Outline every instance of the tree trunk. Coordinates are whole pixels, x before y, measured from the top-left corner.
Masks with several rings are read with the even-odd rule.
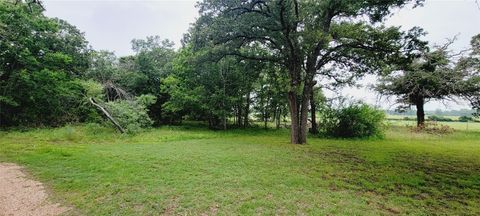
[[[303,89],[302,99],[301,103],[300,112],[300,129],[299,144],[303,144],[307,142],[308,127],[308,116],[309,112],[308,111],[310,95],[311,89],[310,91],[311,86],[309,82],[306,82]]]
[[[280,107],[277,107],[277,109],[275,117],[276,125],[276,129],[280,129],[281,119],[281,111],[282,111]]]
[[[242,127],[243,120],[242,119],[242,105],[244,104],[240,103],[238,106],[237,115],[237,126]]]
[[[264,120],[264,128],[265,130],[268,129],[268,118],[267,118],[265,113]]]
[[[293,91],[289,91],[288,94],[289,109],[290,111],[291,125],[290,130],[291,128],[291,143],[294,144],[303,144],[299,142],[300,131],[299,116],[299,114],[297,96],[295,92]]]
[[[289,105],[291,120],[291,144],[305,144],[307,140],[307,130],[308,110],[308,95],[306,95],[307,99],[301,102],[300,107],[297,99],[298,97],[295,92],[291,91],[288,94]],[[305,95],[302,97],[305,98]]]
[[[312,87],[312,91],[310,95],[310,100],[311,118],[311,124],[312,126],[310,132],[313,134],[319,134],[318,127],[316,120],[316,106],[314,98],[313,89]]]
[[[104,113],[104,114],[116,127],[121,133],[125,133],[125,131],[120,125],[110,114],[106,109],[97,103],[96,102],[94,99],[95,98],[89,98],[90,102]]]
[[[423,97],[416,102],[417,113],[417,127],[423,127],[425,122],[424,102],[424,101]]]
[[[243,122],[244,120],[243,124],[244,129],[245,128],[249,126],[249,117],[250,101],[250,91],[247,95],[246,100],[246,104],[245,109],[243,115],[244,113]]]

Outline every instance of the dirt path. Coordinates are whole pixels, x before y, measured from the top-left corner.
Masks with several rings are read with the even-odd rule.
[[[7,163],[0,163],[0,216],[28,216],[33,215],[37,216],[58,215],[65,212],[69,209],[61,206],[57,203],[53,203],[46,199],[48,196],[42,184],[42,183],[27,178],[21,167],[15,164]]]

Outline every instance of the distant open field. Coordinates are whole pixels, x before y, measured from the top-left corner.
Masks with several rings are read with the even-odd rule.
[[[404,115],[388,115],[387,117],[387,121],[389,125],[396,126],[415,126],[416,124],[416,116]],[[437,122],[437,124],[444,125],[446,125],[455,129],[455,130],[472,131],[480,131],[480,122]],[[441,116],[444,117],[449,118],[453,120],[458,120],[459,116]],[[413,120],[404,120],[404,117],[408,117],[409,118]]]

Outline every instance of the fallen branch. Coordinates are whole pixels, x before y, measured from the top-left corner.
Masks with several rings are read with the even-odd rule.
[[[102,111],[105,115],[117,128],[121,133],[125,133],[125,131],[115,120],[109,113],[105,108],[96,103],[94,99],[93,98],[89,98],[90,102]]]

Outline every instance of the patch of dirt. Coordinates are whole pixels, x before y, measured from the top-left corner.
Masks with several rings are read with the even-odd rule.
[[[26,174],[22,171],[22,167],[15,164],[7,163],[0,163],[0,216],[50,216],[59,215],[69,210],[69,208],[63,207],[57,203],[53,203],[47,199],[48,195],[43,187],[42,183],[34,180],[28,179]]]

